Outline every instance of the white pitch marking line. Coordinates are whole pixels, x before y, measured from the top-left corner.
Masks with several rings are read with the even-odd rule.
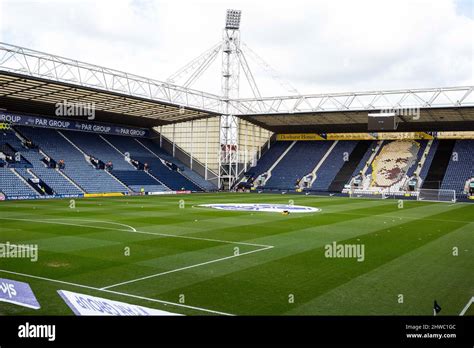
[[[94,226],[86,226],[89,227],[101,229],[114,230],[123,232],[134,233],[138,233],[156,235],[170,237],[182,238],[208,241],[240,245],[245,245],[261,247],[258,249],[242,253],[197,264],[188,266],[181,268],[164,272],[157,274],[155,274],[137,279],[115,284],[101,288],[100,290],[104,290],[113,287],[151,278],[192,268],[229,259],[248,254],[257,252],[262,251],[273,248],[275,246],[241,242],[236,242],[203,238],[196,237],[172,235],[149,232],[139,231],[135,231],[123,230],[119,229]],[[65,223],[54,221],[47,221],[31,219],[3,218],[0,218],[4,220],[25,221],[54,224],[78,226],[79,227],[83,227],[83,225],[74,224],[70,223]]]
[[[5,270],[0,269],[0,272],[12,274],[46,281],[64,284],[72,286],[84,288],[92,290],[115,294],[118,295],[140,299],[149,301],[154,302],[186,308],[216,314],[228,316],[233,316],[233,314],[218,311],[187,305],[161,300],[149,298],[137,295],[120,292],[109,290],[102,289],[80,284],[63,281],[39,276],[16,272]]]
[[[467,303],[465,307],[463,309],[459,315],[461,316],[465,316],[464,315],[467,311],[471,304],[474,303],[474,295]]]
[[[111,230],[123,232],[145,234],[154,235],[167,237],[178,238],[207,241],[220,243],[231,244],[252,246],[264,248],[272,247],[274,246],[261,244],[245,242],[232,241],[213,239],[207,238],[195,237],[183,235],[175,235],[153,232],[140,231],[136,230],[136,231],[125,230],[114,228],[110,228],[97,226],[83,225],[62,222],[48,221],[32,219],[6,218],[0,217],[0,220],[26,221],[33,222],[51,224],[65,225],[69,226],[84,227],[99,229]]]
[[[48,219],[51,221],[80,221],[102,223],[116,225],[127,227],[134,232],[137,232],[137,230],[133,227],[132,226],[120,223],[104,221],[100,220],[81,219],[70,219],[70,220],[62,218],[57,218],[55,219]]]
[[[253,253],[259,252],[273,248],[273,246],[270,246],[263,248],[242,253],[213,260],[180,268],[159,273],[150,275],[135,279],[111,285],[101,288],[103,290],[111,288],[140,281],[165,275],[168,274],[185,270],[201,266],[226,260]]]

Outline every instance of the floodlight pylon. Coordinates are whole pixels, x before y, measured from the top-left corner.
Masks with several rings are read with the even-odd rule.
[[[240,10],[237,15],[234,10],[227,10],[227,17],[226,26],[223,31],[222,50],[222,64],[221,85],[224,107],[223,114],[220,121],[221,130],[220,139],[221,146],[219,160],[219,188],[231,188],[235,181],[239,175],[239,147],[238,140],[239,120],[234,114],[229,100],[239,98],[240,68],[239,52],[240,50]],[[238,24],[236,19],[238,15]]]
[[[221,88],[223,105],[220,118],[220,140],[218,183],[220,189],[230,189],[245,169],[245,158],[239,158],[239,118],[233,115],[237,112],[231,101],[239,98],[240,82],[240,70],[242,70],[254,97],[261,100],[261,94],[247,60],[245,52],[241,49],[240,30],[241,11],[228,9],[226,15],[226,19],[221,41],[184,66],[168,78],[168,82],[188,87],[198,80],[212,64],[220,53],[222,58],[221,67]]]

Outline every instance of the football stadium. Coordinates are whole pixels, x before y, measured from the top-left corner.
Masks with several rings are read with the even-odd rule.
[[[188,63],[163,81],[77,60],[72,51],[69,58],[4,42],[0,46],[0,316],[146,315],[225,316],[434,316],[474,316],[474,86],[435,86],[413,89],[345,91],[329,93],[262,96],[249,64],[249,51],[240,39],[241,10],[227,10],[221,41]],[[191,86],[215,60],[220,64],[221,94],[213,94]],[[252,97],[239,97],[239,84],[250,85]]]

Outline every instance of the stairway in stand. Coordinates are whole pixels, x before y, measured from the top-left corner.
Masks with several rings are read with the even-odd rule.
[[[345,162],[341,169],[339,171],[334,179],[328,189],[329,192],[342,192],[344,185],[349,182],[355,170],[367,151],[372,142],[370,141],[359,141],[349,157],[349,161]]]
[[[427,176],[422,185],[422,188],[429,189],[439,189],[445,175],[452,153],[455,144],[455,140],[440,140],[439,144],[433,159],[429,168]]]

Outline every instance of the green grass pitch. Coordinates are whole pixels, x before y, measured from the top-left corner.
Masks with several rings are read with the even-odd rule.
[[[69,200],[0,202],[0,243],[38,244],[39,256],[37,263],[27,259],[0,258],[0,277],[29,283],[43,308],[35,310],[0,302],[0,315],[73,315],[58,294],[56,290],[67,290],[187,315],[231,314],[236,315],[432,315],[433,301],[437,300],[443,309],[439,315],[459,315],[474,295],[474,205],[405,201],[400,209],[397,200],[378,200],[292,195],[239,194],[222,193],[167,196],[77,199],[75,208],[70,208]],[[321,208],[318,213],[281,215],[277,213],[220,211],[195,206],[210,203],[288,203],[291,199],[297,204]],[[353,258],[325,258],[325,246],[335,241],[339,244],[364,244],[366,257],[362,263]],[[474,303],[464,311],[466,315],[474,315]],[[185,208],[178,208],[181,198],[185,203]],[[456,247],[459,254],[452,255]]]

